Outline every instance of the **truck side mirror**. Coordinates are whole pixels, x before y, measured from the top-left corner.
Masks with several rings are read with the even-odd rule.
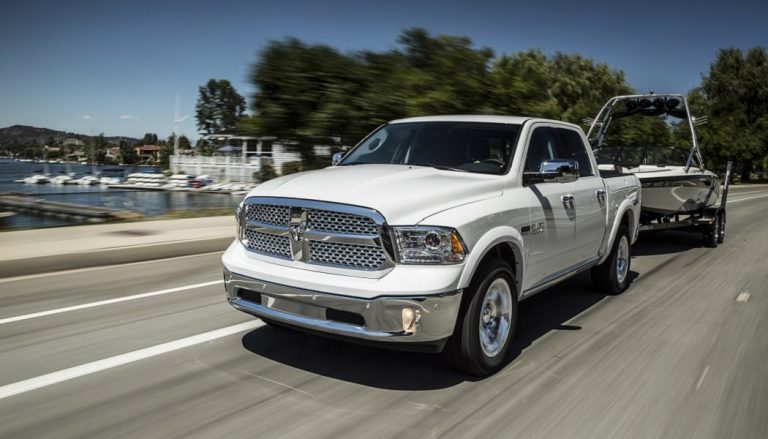
[[[345,153],[339,152],[332,154],[332,166],[336,166],[342,159]]]
[[[568,183],[576,181],[579,177],[578,161],[570,159],[553,159],[542,162],[538,172],[523,172],[524,184],[547,183],[555,182],[560,183]]]

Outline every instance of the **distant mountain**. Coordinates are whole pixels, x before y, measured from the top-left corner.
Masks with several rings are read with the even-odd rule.
[[[35,144],[40,145],[45,145],[49,137],[53,137],[59,144],[63,144],[67,139],[76,139],[82,141],[89,137],[87,135],[36,127],[21,125],[15,125],[10,127],[0,129],[0,147],[9,148],[31,145]],[[122,139],[136,145],[141,139],[114,136],[108,137],[105,136],[105,140],[109,143],[118,144]]]

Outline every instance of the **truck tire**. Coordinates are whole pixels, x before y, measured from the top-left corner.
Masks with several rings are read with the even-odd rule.
[[[464,303],[458,316],[455,330],[444,351],[445,358],[462,372],[477,376],[486,376],[494,373],[504,366],[511,341],[514,335],[517,320],[518,304],[517,290],[514,274],[509,264],[501,259],[495,259],[483,267],[473,279],[469,288],[465,290]]]
[[[607,259],[600,264],[592,268],[591,273],[591,277],[594,288],[605,294],[614,295],[622,293],[628,287],[631,258],[631,250],[629,234],[626,225],[621,225],[612,246],[611,251]]]

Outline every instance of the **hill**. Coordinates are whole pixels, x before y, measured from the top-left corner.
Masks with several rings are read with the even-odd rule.
[[[5,128],[0,128],[0,147],[5,148],[11,148],[23,146],[40,145],[45,145],[49,138],[52,137],[60,144],[69,139],[77,139],[83,141],[90,136],[87,135],[36,127],[21,125],[15,125]],[[129,137],[109,136],[104,139],[109,143],[118,144],[122,139],[136,145],[140,140]]]

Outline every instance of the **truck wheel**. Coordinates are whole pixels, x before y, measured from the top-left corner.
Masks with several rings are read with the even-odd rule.
[[[463,372],[478,376],[487,376],[499,370],[504,364],[509,347],[515,331],[518,307],[516,283],[511,267],[504,260],[496,259],[487,264],[475,277],[464,294],[467,301],[459,315],[455,331],[444,351],[447,359],[457,368]]]
[[[623,225],[619,228],[617,236],[613,243],[610,254],[606,260],[600,264],[592,268],[591,275],[593,286],[599,291],[605,294],[613,295],[622,293],[628,287],[631,258],[631,250],[629,242],[629,234],[626,225]]]

